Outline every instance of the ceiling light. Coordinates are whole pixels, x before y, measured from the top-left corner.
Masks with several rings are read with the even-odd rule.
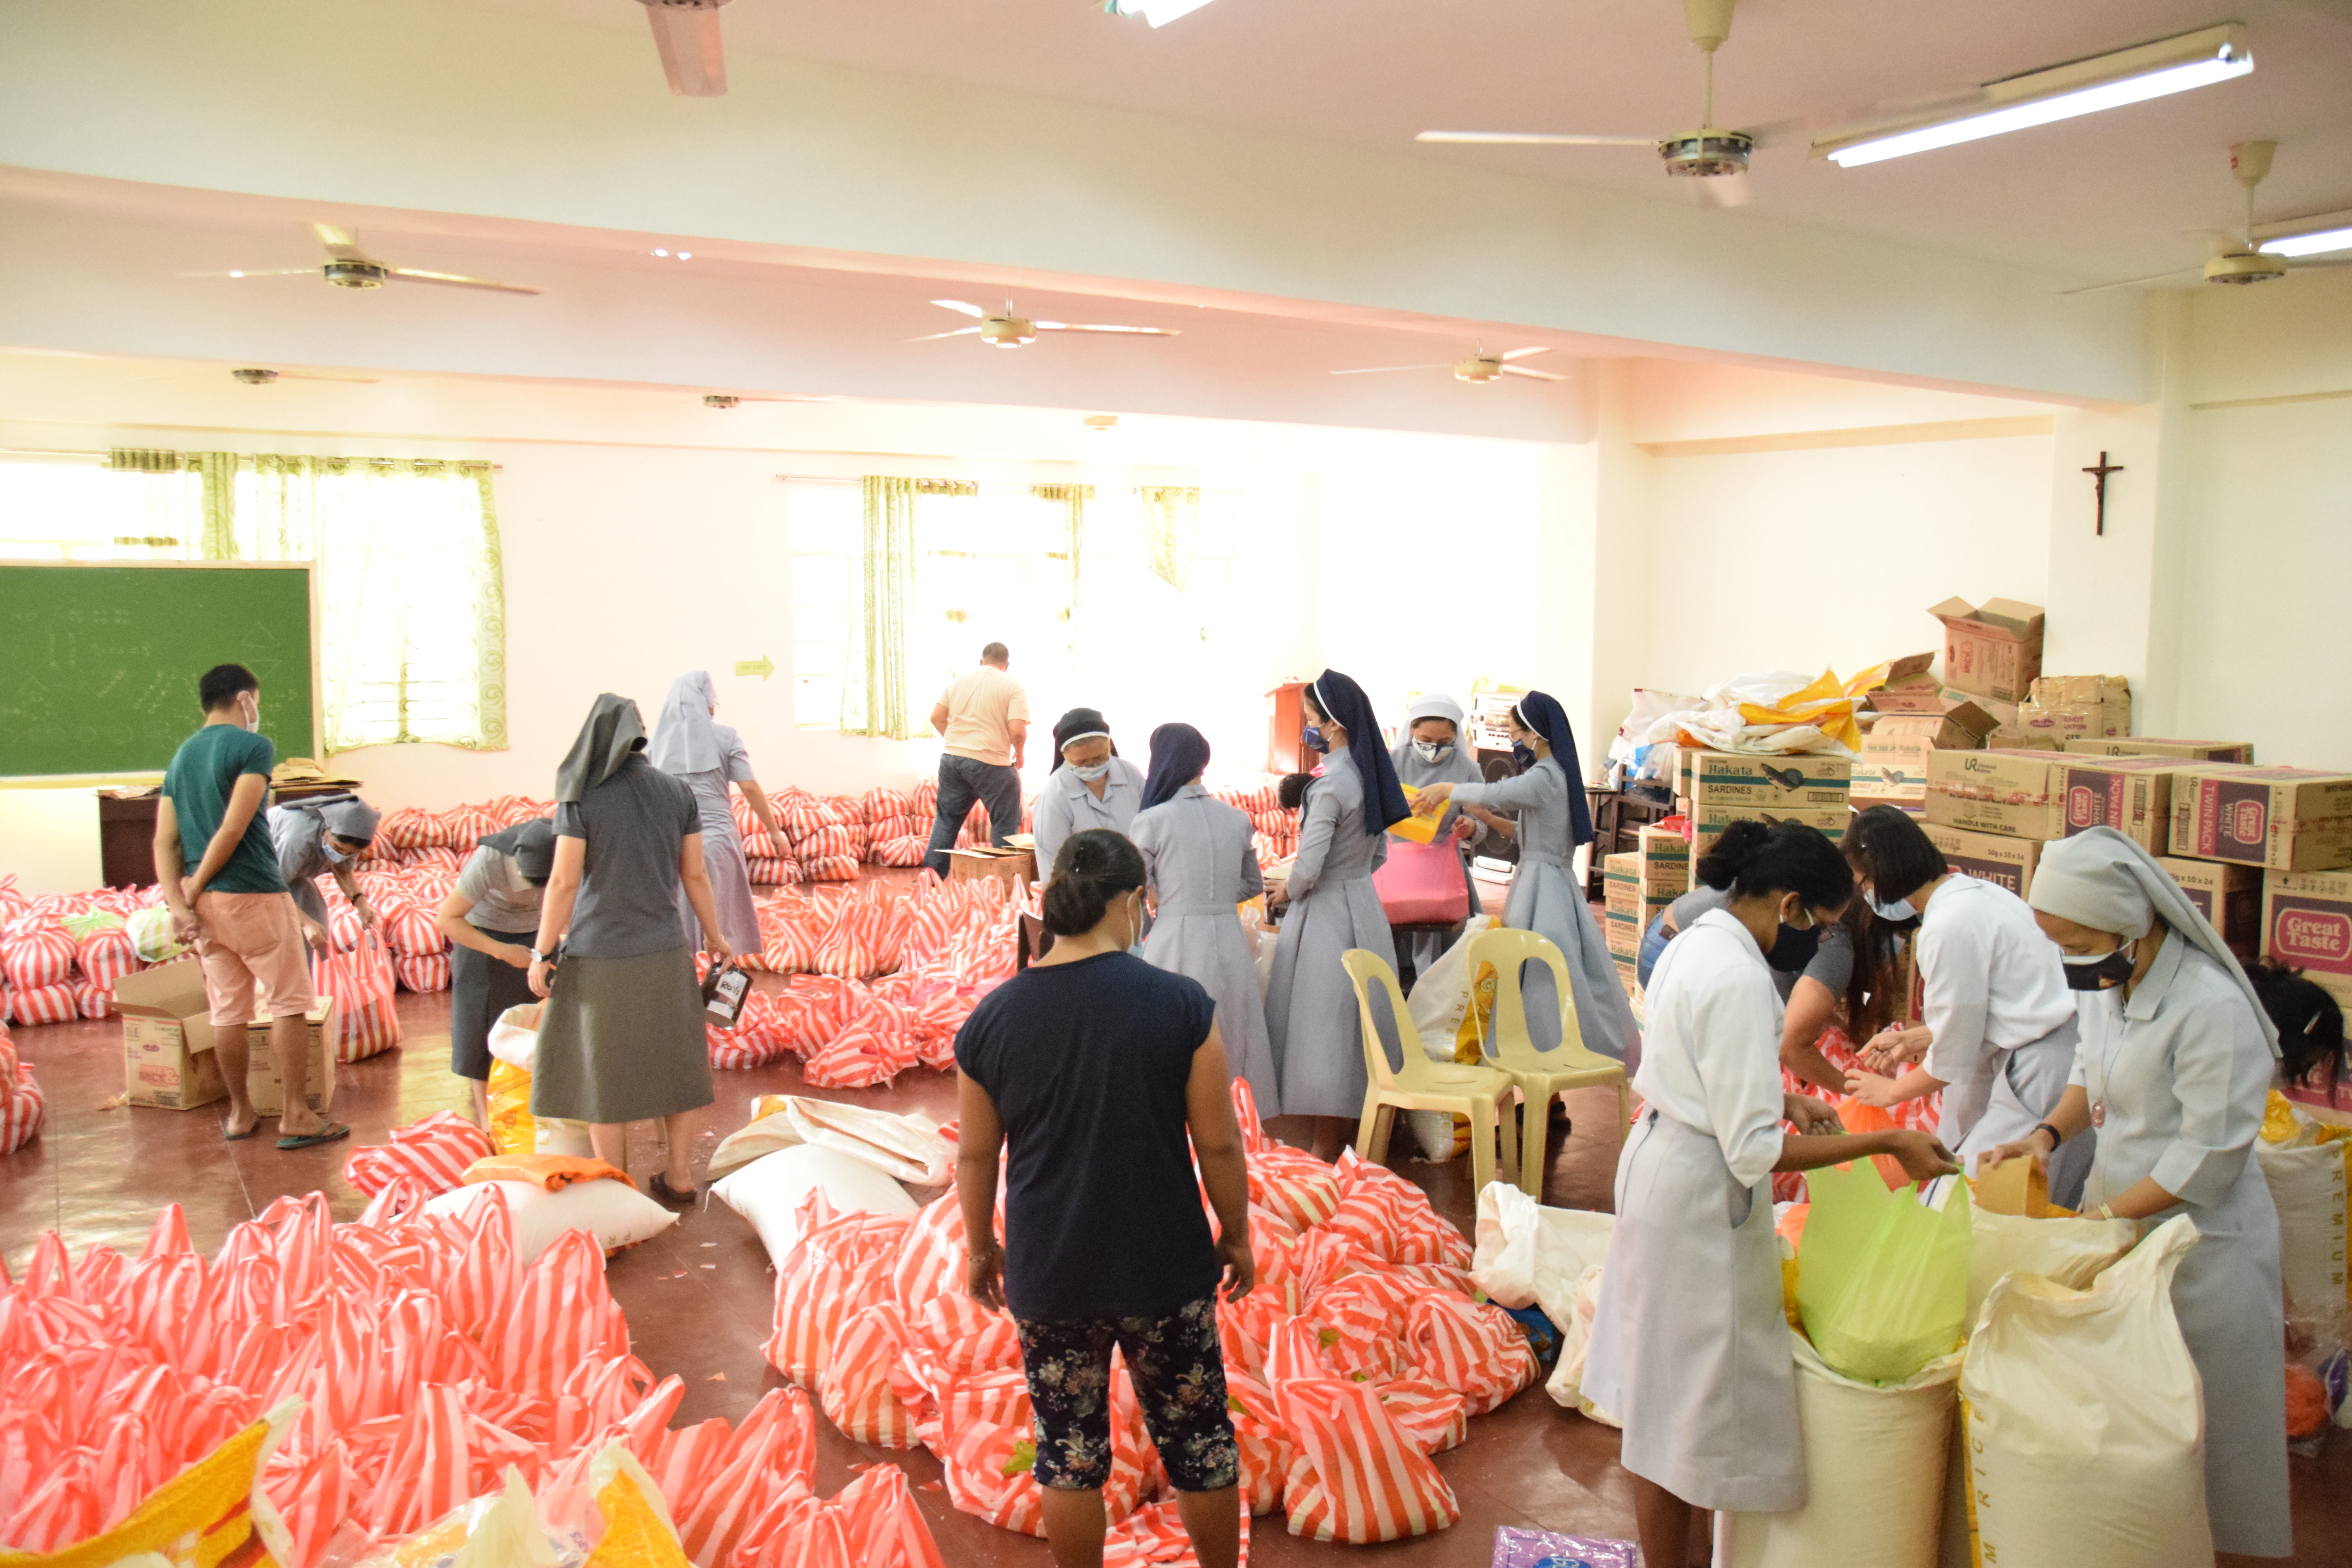
[[[2260,252],[2279,257],[2305,257],[2352,247],[2352,225],[2289,236],[2265,241],[2259,246]]]
[[[1202,7],[1209,0],[1148,0],[1143,12],[1148,21],[1153,28],[1161,27]]]
[[[2057,121],[2245,76],[2254,66],[2240,24],[2231,23],[1982,85],[1977,101],[1929,117],[1826,135],[1812,142],[1812,154],[1852,167]]]
[[[681,250],[677,255],[677,258],[682,260],[691,259],[692,253]]]
[[[669,253],[667,249],[657,247],[651,251],[651,255],[656,258],[667,258]]]

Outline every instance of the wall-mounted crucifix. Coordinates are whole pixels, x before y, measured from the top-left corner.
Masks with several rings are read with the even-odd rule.
[[[2124,466],[2110,464],[2107,451],[2101,450],[2097,465],[2085,467],[2081,470],[2094,477],[2096,495],[2096,533],[2103,536],[2108,475],[2124,470]]]

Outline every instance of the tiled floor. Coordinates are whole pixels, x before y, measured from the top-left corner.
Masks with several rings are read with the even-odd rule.
[[[267,1137],[230,1145],[219,1139],[219,1105],[187,1113],[99,1107],[122,1088],[119,1024],[88,1024],[19,1030],[16,1042],[49,1095],[48,1125],[37,1143],[0,1160],[0,1258],[20,1268],[41,1231],[58,1227],[76,1254],[99,1242],[135,1252],[163,1204],[182,1202],[196,1245],[208,1250],[278,1194],[326,1191],[339,1218],[355,1217],[365,1201],[341,1179],[348,1151],[434,1110],[464,1105],[463,1086],[446,1071],[446,996],[402,995],[405,1047],[340,1071],[336,1114],[355,1129],[352,1143],[280,1155]],[[742,1414],[776,1378],[759,1351],[771,1325],[772,1273],[751,1226],[715,1204],[610,1264],[611,1287],[630,1318],[636,1352],[658,1373],[681,1374],[688,1390],[680,1420]],[[1489,1563],[1495,1526],[1516,1525],[1621,1537],[1632,1534],[1631,1500],[1613,1431],[1561,1410],[1533,1388],[1492,1415],[1472,1421],[1467,1442],[1437,1460],[1463,1506],[1461,1525],[1436,1537],[1375,1549],[1382,1560],[1441,1566]],[[818,1488],[828,1494],[853,1479],[853,1466],[894,1461],[908,1468],[949,1564],[1044,1566],[1045,1544],[986,1526],[949,1508],[931,1457],[865,1447],[844,1439],[819,1417]],[[2320,1459],[2294,1461],[2299,1563],[2352,1563],[2342,1531],[2352,1512],[2352,1437],[2335,1439]],[[1552,1205],[1606,1207],[1616,1140],[1580,1132],[1567,1142],[1554,1121],[1544,1197]],[[805,1092],[794,1065],[720,1075],[720,1100],[703,1114],[696,1139],[698,1167],[760,1092]],[[886,1089],[825,1094],[879,1107],[951,1116],[952,1079],[919,1068]],[[1397,1168],[1427,1189],[1439,1211],[1467,1226],[1471,1207],[1465,1167],[1410,1163],[1397,1157]],[[1258,1521],[1253,1559],[1266,1565],[1337,1562],[1341,1549],[1298,1542],[1272,1515]],[[1598,1091],[1576,1110],[1580,1129],[1608,1127],[1614,1097]],[[651,1140],[632,1150],[632,1167],[652,1168]]]

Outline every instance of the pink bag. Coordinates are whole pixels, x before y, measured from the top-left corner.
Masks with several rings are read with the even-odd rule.
[[[1459,853],[1451,837],[1424,846],[1390,836],[1385,863],[1373,873],[1373,884],[1391,925],[1453,925],[1464,922],[1468,917],[1468,884]]]
[[[373,1195],[383,1192],[400,1175],[420,1178],[436,1194],[461,1185],[466,1170],[478,1160],[489,1158],[495,1152],[488,1132],[454,1112],[444,1110],[392,1132],[389,1145],[358,1148],[346,1161],[344,1178],[359,1191]]]
[[[37,1137],[45,1119],[46,1099],[30,1067],[20,1062],[4,1029],[0,1029],[0,1153],[13,1152]]]
[[[396,1008],[394,966],[381,937],[373,931],[362,931],[357,945],[348,952],[311,954],[311,973],[314,994],[334,996],[337,1005],[334,1047],[338,1062],[352,1062],[376,1055],[400,1042],[404,1035]]]
[[[1431,1533],[1458,1521],[1460,1506],[1432,1462],[1384,1407],[1373,1384],[1325,1379],[1292,1379],[1276,1384],[1276,1397],[1299,1451],[1285,1488],[1289,1532],[1318,1540],[1366,1544]]]

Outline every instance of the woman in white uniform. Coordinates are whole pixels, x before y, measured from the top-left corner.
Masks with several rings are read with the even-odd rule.
[[[741,838],[732,813],[730,785],[740,788],[780,855],[787,840],[760,784],[737,731],[712,721],[718,705],[709,675],[703,670],[677,677],[664,702],[648,751],[649,761],[660,770],[682,778],[694,792],[699,816],[703,856],[722,933],[734,952],[758,953],[762,944]],[[678,909],[689,946],[701,946],[699,925],[681,894]]]
[[[2072,1072],[2079,1028],[2063,967],[2022,899],[1994,884],[1954,873],[1919,826],[1897,808],[1881,805],[1857,813],[1844,837],[1843,850],[1876,916],[1889,921],[1918,921],[1916,951],[1926,1035],[1921,1062],[1896,1079],[1868,1073],[1849,1075],[1850,1092],[1881,1110],[1942,1090],[1938,1131],[1972,1173],[1982,1152],[2021,1138],[2057,1105]],[[2077,1206],[2093,1153],[2088,1140],[2053,1164],[2051,1197],[2066,1207]]]
[[[1238,918],[1237,906],[1265,889],[1249,816],[1205,791],[1201,781],[1211,756],[1208,742],[1191,725],[1172,722],[1157,728],[1150,736],[1150,770],[1129,836],[1142,857],[1154,912],[1141,956],[1152,966],[1193,979],[1211,994],[1232,1073],[1249,1081],[1261,1118],[1281,1114],[1280,1086],[1266,1031],[1266,1020],[1252,944]]]
[[[1519,854],[1504,915],[1506,926],[1538,932],[1561,951],[1570,975],[1573,1011],[1584,1047],[1618,1060],[1635,1059],[1641,1041],[1627,996],[1572,868],[1575,850],[1594,837],[1570,727],[1563,709],[1548,694],[1529,690],[1512,708],[1507,726],[1525,772],[1496,783],[1431,784],[1413,802],[1415,812],[1433,816],[1446,804],[1517,811]],[[1550,971],[1538,963],[1523,972],[1523,999],[1531,1037],[1540,1049],[1562,1038],[1561,1008]]]
[[[1463,784],[1482,782],[1483,774],[1461,739],[1465,713],[1459,704],[1443,693],[1430,693],[1414,700],[1407,709],[1407,734],[1391,752],[1391,763],[1402,785],[1417,790],[1436,783]],[[1475,879],[1470,875],[1470,854],[1490,834],[1489,814],[1464,809],[1457,801],[1445,810],[1438,826],[1441,837],[1450,835],[1456,843],[1468,890],[1467,911],[1473,919],[1484,913]],[[1410,956],[1416,973],[1426,973],[1457,936],[1459,931],[1418,933],[1411,939]]]
[[[1582,1384],[1585,1394],[1622,1419],[1622,1463],[1633,1476],[1643,1561],[1670,1568],[1687,1563],[1694,1508],[1772,1513],[1804,1504],[1806,1481],[1769,1176],[1880,1153],[1895,1155],[1916,1180],[1955,1169],[1940,1142],[1915,1131],[1843,1135],[1833,1109],[1809,1097],[1783,1094],[1780,1067],[1780,1005],[1765,956],[1786,929],[1805,930],[1852,897],[1852,876],[1834,847],[1811,826],[1738,822],[1725,832],[1702,868],[1719,871],[1732,891],[1728,904],[1700,916],[1664,952],[1648,991],[1647,1037],[1633,1087],[1646,1107],[1627,1138],[1615,1179],[1615,1225],[1605,1263]]]
[[[1039,793],[1033,811],[1035,864],[1048,878],[1064,843],[1079,832],[1102,828],[1126,836],[1142,805],[1144,776],[1134,765],[1118,756],[1102,713],[1090,708],[1076,708],[1064,714],[1053,729],[1057,752],[1055,765]]]
[[[1362,948],[1385,956],[1392,952],[1392,934],[1372,881],[1372,871],[1386,859],[1386,826],[1410,815],[1368,699],[1351,678],[1327,668],[1302,694],[1309,726],[1305,743],[1327,753],[1323,771],[1307,791],[1302,806],[1299,847],[1286,879],[1287,899],[1265,997],[1267,1031],[1284,1114],[1318,1119],[1307,1133],[1317,1156],[1335,1160],[1360,1118],[1368,1080],[1353,987],[1341,962],[1347,950]]]
[[[2068,1089],[2040,1126],[1985,1156],[1986,1166],[2029,1155],[2038,1165],[2097,1129],[2096,1151],[2084,1199],[2094,1215],[2138,1221],[2143,1234],[2179,1213],[2190,1215],[2200,1236],[2173,1277],[2172,1306],[2204,1388],[2207,1509],[2218,1553],[2284,1558],[2293,1551],[2287,1471],[2278,1222],[2267,1184],[2252,1154],[2278,1057],[2277,1038],[2255,993],[2221,940],[2157,860],[2122,834],[2101,826],[2046,847],[2031,891],[2031,902],[2082,1001],[2083,1037]]]

